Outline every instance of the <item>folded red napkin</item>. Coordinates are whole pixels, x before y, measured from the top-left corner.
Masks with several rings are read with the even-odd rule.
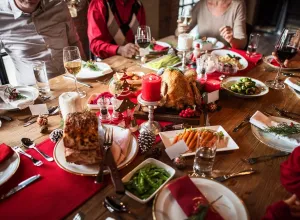
[[[284,186],[286,190],[293,194],[296,194],[299,199],[300,197],[300,146],[294,149],[294,150],[287,160],[282,163],[281,166],[281,177],[280,177],[282,185]]]
[[[158,44],[154,44],[153,46],[153,50],[156,51],[164,51],[170,48],[166,46],[162,46]]]
[[[0,145],[0,164],[12,156],[14,152],[11,148],[3,143],[3,144]]]
[[[171,192],[171,193],[179,205],[188,217],[189,217],[197,212],[199,205],[203,204],[204,205],[208,204],[208,202],[204,195],[203,195],[191,180],[188,176],[184,176],[174,181],[176,182],[170,183],[168,187]],[[223,219],[214,209],[210,208],[207,213],[205,219],[208,220],[219,220]]]
[[[278,67],[281,65],[274,59],[272,59],[271,64]]]

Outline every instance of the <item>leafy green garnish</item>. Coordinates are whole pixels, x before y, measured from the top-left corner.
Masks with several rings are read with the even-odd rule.
[[[93,71],[100,71],[99,67],[93,62],[95,61],[89,60],[83,65],[84,68],[88,68]]]
[[[296,124],[292,123],[290,124],[284,123],[280,123],[280,124],[276,126],[272,126],[265,129],[263,131],[267,133],[273,133],[278,135],[285,136],[296,134],[300,134],[300,124]]]

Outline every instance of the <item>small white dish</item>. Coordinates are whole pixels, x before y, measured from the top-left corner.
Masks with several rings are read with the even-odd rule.
[[[168,47],[168,49],[161,51],[156,51],[150,48],[149,47],[150,54],[155,54],[164,53],[168,51],[171,47],[171,45],[165,42],[159,41],[154,42],[158,45],[165,47]]]
[[[136,167],[130,172],[125,176],[122,179],[123,182],[128,182],[137,171],[142,168],[148,164],[152,164],[167,171],[170,175],[170,176],[155,192],[146,199],[141,199],[136,196],[127,190],[125,191],[126,195],[139,202],[143,204],[147,203],[149,201],[155,196],[158,191],[166,185],[166,183],[170,181],[175,174],[175,169],[174,169],[168,165],[157,160],[152,158],[148,158],[148,159],[144,161]]]
[[[225,46],[223,42],[219,41],[215,38],[211,37],[209,37],[208,36],[207,41],[211,42],[212,46],[212,48],[208,50],[215,50],[224,48],[224,46]],[[198,40],[194,40],[193,45],[194,48],[198,42],[199,43],[201,47],[202,42],[202,40],[200,39],[196,39]],[[202,47],[201,50],[205,51],[206,49],[207,48],[202,49]]]

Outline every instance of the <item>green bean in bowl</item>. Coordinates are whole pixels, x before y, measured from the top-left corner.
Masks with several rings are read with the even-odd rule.
[[[140,169],[136,172],[134,174],[129,181],[124,183],[127,190],[136,196],[141,199],[146,199],[152,195],[163,183],[167,181],[170,176],[170,174],[164,169],[157,166],[153,164],[149,163],[142,168]]]
[[[229,87],[230,90],[236,93],[248,95],[252,95],[260,93],[260,89],[257,87],[255,82],[249,78],[241,78],[240,80]]]

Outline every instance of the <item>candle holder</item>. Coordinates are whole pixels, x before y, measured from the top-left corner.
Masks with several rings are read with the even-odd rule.
[[[142,94],[141,94],[139,95],[138,95],[137,99],[139,103],[148,107],[149,116],[148,117],[148,121],[141,124],[139,130],[140,133],[146,130],[148,130],[152,132],[156,135],[161,131],[161,127],[158,122],[154,121],[154,108],[159,105],[160,101],[151,102],[147,101],[146,101],[142,98]]]
[[[191,47],[190,49],[184,49],[176,48],[177,51],[182,52],[182,65],[180,69],[183,71],[187,70],[186,69],[186,53],[191,51]]]

